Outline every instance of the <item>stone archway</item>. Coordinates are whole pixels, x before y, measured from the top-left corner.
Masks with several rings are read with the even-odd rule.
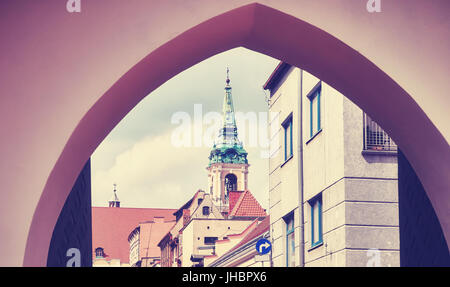
[[[154,50],[122,76],[84,115],[71,135],[52,170],[33,216],[25,252],[24,265],[28,266],[45,265],[52,232],[60,211],[77,176],[86,161],[95,149],[120,120],[149,93],[177,74],[203,60],[218,53],[240,46],[275,57],[306,70],[323,80],[345,95],[363,109],[391,135],[408,158],[423,184],[437,214],[446,237],[450,238],[450,224],[448,203],[450,195],[448,142],[413,98],[388,75],[361,54],[333,36],[297,18],[268,7],[254,3],[230,11],[210,19],[190,29]]]

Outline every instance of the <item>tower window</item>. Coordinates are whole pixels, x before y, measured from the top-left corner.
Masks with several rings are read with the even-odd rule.
[[[225,183],[226,191],[228,192],[232,191],[236,191],[237,189],[237,179],[236,175],[232,174],[227,174],[225,178]]]
[[[203,211],[203,215],[208,216],[210,214],[210,210],[209,206],[204,206],[202,210]]]

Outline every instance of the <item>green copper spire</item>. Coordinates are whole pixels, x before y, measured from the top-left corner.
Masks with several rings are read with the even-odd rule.
[[[218,138],[217,146],[228,146],[241,145],[238,138],[233,102],[230,83],[229,74],[229,70],[227,67],[227,75],[225,91],[225,95],[223,103],[223,110],[222,108],[223,116],[223,126],[219,135],[219,140]]]
[[[239,141],[236,122],[232,96],[229,75],[229,70],[227,67],[227,76],[225,90],[225,95],[223,103],[223,126],[220,131],[218,138],[209,157],[210,160],[209,165],[216,163],[226,163],[247,164],[247,153],[244,149],[241,142]]]

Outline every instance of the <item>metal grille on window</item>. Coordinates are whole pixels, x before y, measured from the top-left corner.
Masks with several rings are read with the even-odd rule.
[[[389,136],[381,127],[366,114],[364,112],[364,150],[377,151],[390,151],[397,152],[397,146],[393,140]]]
[[[96,257],[99,258],[104,258],[104,249],[100,247],[99,247],[95,249]]]

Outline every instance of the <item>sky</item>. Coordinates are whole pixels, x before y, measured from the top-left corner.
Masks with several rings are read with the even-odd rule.
[[[237,115],[238,135],[248,153],[249,171],[249,189],[264,208],[268,208],[268,184],[267,133],[268,91],[264,91],[262,87],[279,62],[279,60],[242,48],[235,48],[207,59],[172,78],[142,100],[111,132],[99,146],[91,157],[92,179],[92,206],[106,206],[113,193],[113,183],[117,184],[117,194],[123,207],[156,208],[178,208],[191,198],[198,189],[207,190],[207,166],[213,138],[219,132],[220,122],[217,118],[222,109],[227,66],[229,69],[234,105]],[[247,121],[239,115],[247,115]]]

